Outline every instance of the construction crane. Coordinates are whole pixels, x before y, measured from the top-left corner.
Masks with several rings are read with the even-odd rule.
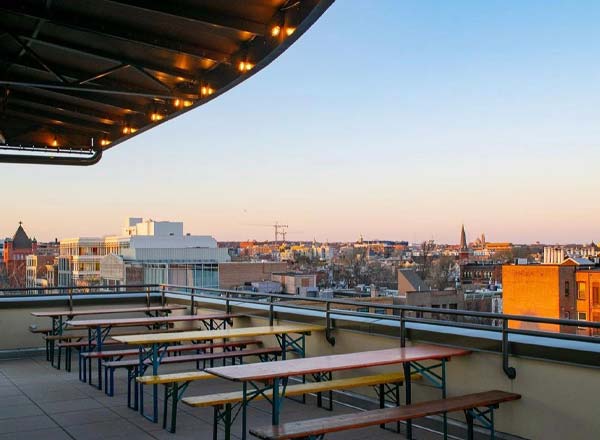
[[[286,228],[288,228],[288,224],[280,224],[276,221],[274,225],[271,225],[274,227],[275,237],[275,242],[277,245],[280,234],[283,238],[284,243],[285,241],[285,237],[287,233]]]
[[[288,225],[286,224],[279,224],[277,220],[274,224],[248,224],[248,226],[270,227],[274,228],[274,232],[275,242],[277,244],[279,240],[280,234],[283,238],[283,242],[285,239],[287,232]]]

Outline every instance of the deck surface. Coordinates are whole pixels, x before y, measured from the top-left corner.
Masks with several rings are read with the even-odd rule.
[[[0,361],[0,440],[42,439],[47,440],[150,440],[212,440],[212,408],[193,408],[180,404],[176,435],[161,429],[161,425],[152,423],[126,407],[126,385],[125,372],[116,372],[116,396],[108,397],[103,392],[78,381],[76,360],[73,364],[73,371],[69,373],[53,368],[41,357]],[[357,411],[337,404],[333,413],[317,407],[314,397],[308,397],[308,404],[304,405],[287,399],[283,405],[282,422],[295,421],[332,415],[349,413]],[[327,436],[327,440],[403,440],[404,436],[374,427]],[[186,395],[235,391],[240,385],[217,378],[191,383]],[[270,424],[271,416],[268,402],[263,401],[254,403],[249,409],[248,419],[250,427],[258,427]],[[442,438],[423,430],[416,430],[418,440],[430,440]],[[171,365],[164,367],[165,373],[189,371],[189,366]],[[238,419],[234,425],[234,438],[240,438],[240,424]],[[148,410],[150,410],[150,387],[146,387]]]

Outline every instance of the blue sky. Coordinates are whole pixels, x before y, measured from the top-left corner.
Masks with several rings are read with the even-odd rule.
[[[338,0],[304,36],[267,68],[218,99],[110,150],[97,166],[83,169],[2,165],[0,181],[12,191],[4,191],[5,210],[0,219],[0,235],[10,235],[20,219],[31,234],[43,239],[116,233],[127,215],[186,221],[186,232],[213,234],[219,240],[272,237],[272,229],[250,225],[281,221],[291,225],[289,239],[349,240],[357,237],[420,240],[432,238],[442,242],[458,242],[461,223],[465,223],[469,239],[484,231],[489,240],[521,242],[562,242],[599,240],[600,207],[596,194],[600,131],[600,1],[384,1]]]

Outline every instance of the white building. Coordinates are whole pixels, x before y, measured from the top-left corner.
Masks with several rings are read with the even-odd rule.
[[[216,239],[210,236],[197,236],[183,233],[183,222],[156,221],[137,218],[127,218],[121,235],[98,238],[88,238],[84,237],[60,240],[60,257],[68,257],[70,261],[65,270],[70,270],[72,283],[76,285],[163,283],[191,285],[206,287],[218,287],[218,263],[231,261],[226,248],[218,248]]]

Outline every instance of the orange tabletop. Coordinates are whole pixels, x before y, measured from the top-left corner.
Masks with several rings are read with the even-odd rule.
[[[235,381],[253,381],[324,372],[348,370],[426,360],[435,360],[446,359],[456,356],[468,355],[471,351],[427,344],[407,347],[324,356],[294,359],[281,361],[209,368],[204,371],[217,376]]]
[[[166,305],[165,306],[135,307],[113,308],[86,309],[80,310],[43,311],[41,312],[31,312],[31,316],[42,317],[78,316],[87,315],[105,314],[116,313],[152,312],[180,310],[188,309],[186,305]]]
[[[226,320],[242,316],[242,314],[220,313],[218,314],[208,314],[186,315],[162,317],[121,318],[113,319],[74,320],[67,321],[66,324],[71,327],[108,327],[129,326],[133,326],[137,325],[142,326],[156,324],[176,322],[211,320]]]

